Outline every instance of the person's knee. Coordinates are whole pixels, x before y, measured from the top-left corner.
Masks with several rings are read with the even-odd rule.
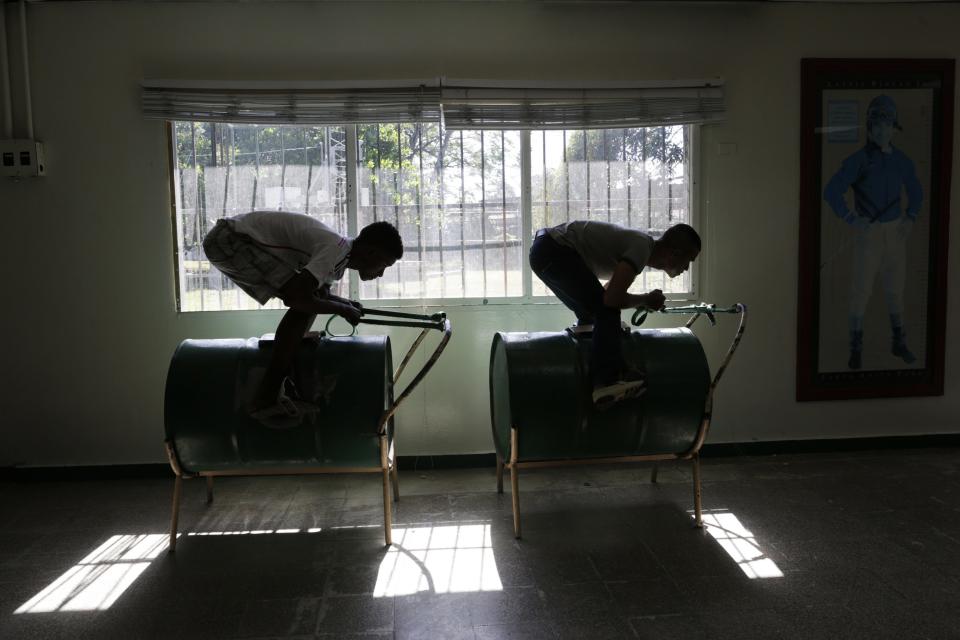
[[[539,240],[533,243],[528,255],[528,260],[532,270],[539,276],[544,269],[549,265],[549,260]]]
[[[211,232],[204,237],[201,244],[205,256],[212,262],[219,258],[220,253],[217,249],[216,239],[212,237],[213,233]]]

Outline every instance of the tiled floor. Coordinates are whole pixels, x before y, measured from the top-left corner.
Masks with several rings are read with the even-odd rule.
[[[401,472],[401,501],[395,506],[394,547],[383,547],[379,476],[218,479],[214,504],[205,506],[203,481],[186,482],[178,550],[169,555],[165,548],[172,480],[148,479],[0,484],[0,638],[274,638],[278,637],[509,638],[871,638],[960,638],[960,451],[952,448],[909,451],[706,459],[703,470],[707,531],[692,527],[692,493],[688,465],[663,467],[658,485],[649,484],[649,466],[628,466],[530,470],[520,476],[524,540],[513,540],[510,494],[496,495],[493,469]]]

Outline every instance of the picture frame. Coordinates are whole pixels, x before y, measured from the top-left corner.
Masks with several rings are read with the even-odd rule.
[[[796,400],[807,401],[943,395],[947,291],[947,263],[955,66],[954,59],[810,59],[801,60],[801,156]]]

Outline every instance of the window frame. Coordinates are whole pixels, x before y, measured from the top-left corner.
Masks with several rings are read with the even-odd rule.
[[[360,301],[385,308],[408,308],[505,307],[519,305],[564,306],[555,296],[533,295],[533,273],[527,259],[521,259],[521,279],[522,295],[511,296],[426,298],[368,298]],[[270,308],[225,310],[183,310],[181,284],[185,277],[180,245],[181,223],[177,210],[178,188],[174,122],[167,120],[166,124],[171,215],[174,255],[174,295],[177,313],[246,313],[279,310]],[[346,135],[346,190],[347,230],[350,237],[355,237],[359,231],[358,133],[356,124],[343,125]],[[532,183],[531,174],[531,129],[518,130],[521,144],[521,201],[520,208],[522,235],[521,256],[528,256],[533,239]],[[689,224],[702,231],[700,188],[701,124],[684,124],[689,130],[686,170],[689,174],[688,180]],[[668,301],[685,302],[699,299],[701,288],[701,267],[702,259],[698,258],[690,267],[690,292],[664,294]],[[360,282],[357,272],[347,269],[347,288],[350,299],[359,300]]]

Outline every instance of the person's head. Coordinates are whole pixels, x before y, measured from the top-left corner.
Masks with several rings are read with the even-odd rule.
[[[895,102],[887,95],[878,95],[872,99],[867,108],[866,123],[868,139],[885,151],[889,147],[895,130],[900,130]]]
[[[358,270],[361,280],[373,280],[383,275],[384,271],[403,256],[403,243],[398,231],[393,225],[385,221],[379,221],[366,226],[360,232],[353,242],[348,267]]]
[[[681,223],[670,227],[657,242],[659,250],[658,264],[652,265],[665,271],[671,278],[678,276],[688,269],[690,264],[699,254],[701,250],[701,239],[697,232],[689,225]]]

